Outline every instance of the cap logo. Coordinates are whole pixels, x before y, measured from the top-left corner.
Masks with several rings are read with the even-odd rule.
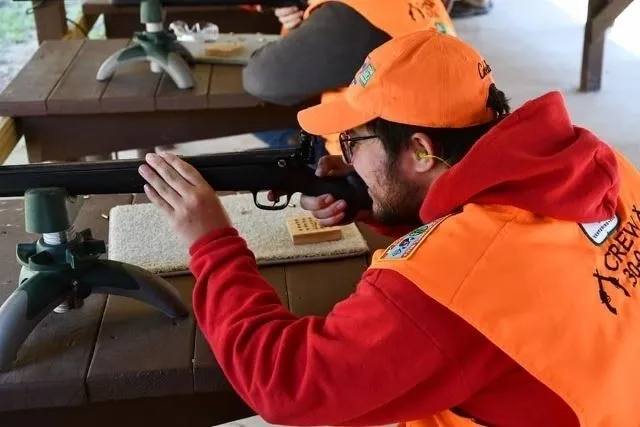
[[[492,70],[488,63],[484,59],[482,62],[478,62],[477,66],[478,68],[479,78],[484,79]]]
[[[446,25],[441,22],[435,22],[434,25],[437,31],[441,33],[446,34],[449,32],[446,26]]]
[[[359,84],[363,87],[365,87],[371,79],[375,73],[375,69],[371,63],[369,62],[369,58],[367,58],[359,70],[356,74],[352,84]]]

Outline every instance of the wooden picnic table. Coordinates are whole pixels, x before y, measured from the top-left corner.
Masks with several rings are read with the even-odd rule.
[[[96,79],[97,71],[104,60],[117,50],[128,45],[131,40],[125,39],[48,41],[42,44],[0,96],[0,116],[13,117],[20,132],[24,134],[29,162],[52,160],[75,160],[84,156],[97,155],[128,149],[143,149],[158,146],[231,135],[297,126],[296,113],[302,106],[283,107],[265,103],[245,92],[242,85],[241,65],[197,64],[193,69],[195,87],[186,90],[178,89],[172,79],[164,73],[152,73],[148,62],[131,63],[121,66],[110,80],[102,83]]]
[[[239,398],[227,382],[192,316],[174,322],[152,306],[130,298],[93,294],[86,299],[83,307],[63,314],[52,313],[44,319],[29,337],[20,351],[13,370],[0,374],[0,426],[7,427],[43,426],[86,427],[139,427],[145,425],[157,427],[206,427],[255,414]],[[305,262],[300,264],[263,266],[259,270],[280,295],[282,303],[295,313],[323,315],[329,312],[334,304],[350,294],[368,263],[369,255],[330,261]],[[0,305],[17,286],[19,266],[15,258],[16,244],[39,238],[24,231],[23,199],[0,200]],[[75,223],[77,231],[89,226],[96,238],[108,241],[108,219],[103,217],[113,206],[149,202],[143,195],[92,196],[86,200]],[[191,275],[168,278],[191,308],[191,296],[194,280]],[[385,246],[389,241],[359,225],[371,249]]]
[[[271,11],[260,12],[246,8],[234,6],[222,6],[201,4],[192,5],[166,4],[162,6],[164,14],[164,23],[167,27],[171,22],[181,20],[192,25],[197,22],[211,22],[217,25],[221,32],[279,34],[281,26],[277,18]],[[138,5],[114,5],[108,0],[84,0],[82,6],[83,14],[88,17],[95,17],[103,15],[106,38],[123,38],[130,37],[134,31],[141,31],[144,25],[140,23],[140,9]]]

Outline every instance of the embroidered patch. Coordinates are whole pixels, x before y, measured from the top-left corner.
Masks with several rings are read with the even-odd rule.
[[[353,84],[359,83],[362,87],[366,86],[373,76],[375,72],[375,68],[373,66],[369,61],[369,58],[367,58],[357,73],[354,79]]]
[[[599,222],[593,223],[583,223],[579,224],[582,230],[592,243],[599,246],[616,230],[619,224],[619,219],[617,215],[607,220]]]
[[[396,241],[385,250],[380,259],[392,259],[397,260],[409,258],[415,251],[426,239],[431,232],[450,215],[448,215],[424,225],[412,231]]]

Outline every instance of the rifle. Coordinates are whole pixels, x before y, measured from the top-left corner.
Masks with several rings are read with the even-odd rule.
[[[257,5],[274,8],[281,7],[296,6],[301,9],[305,9],[307,6],[307,0],[162,0],[162,6],[169,6],[232,6]],[[140,5],[142,0],[110,0],[109,3],[115,6],[136,6]]]
[[[124,160],[87,163],[36,164],[0,167],[0,197],[24,195],[26,232],[43,234],[36,242],[17,244],[16,257],[22,266],[18,281],[19,285],[0,307],[0,371],[11,369],[14,359],[23,342],[44,317],[52,311],[62,313],[81,306],[84,299],[93,293],[117,295],[133,298],[154,306],[171,318],[182,318],[189,315],[188,308],[175,288],[161,277],[152,274],[135,265],[99,258],[107,252],[105,242],[92,238],[91,229],[75,231],[72,225],[84,198],[80,195],[103,194],[142,193],[145,182],[138,172],[142,160]],[[354,173],[341,177],[316,177],[313,167],[317,138],[303,133],[297,147],[186,157],[182,158],[195,167],[214,189],[222,191],[251,191],[254,196],[254,201],[259,208],[273,210],[285,208],[296,191],[316,196],[328,193],[348,202],[344,222],[351,221],[358,211],[372,208],[365,183]],[[286,196],[286,203],[262,206],[257,199],[258,191],[271,190]]]
[[[315,151],[316,137],[303,133],[299,139],[299,146],[279,149],[259,149],[242,152],[182,157],[183,160],[195,167],[207,182],[217,191],[247,191],[252,193],[256,207],[267,210],[284,209],[289,203],[291,196],[298,192],[312,196],[332,194],[336,200],[341,199],[347,203],[344,222],[350,222],[360,210],[369,210],[372,204],[363,180],[355,172],[343,177],[317,177],[312,166],[315,161]],[[114,160],[85,163],[67,163],[33,164],[0,167],[0,197],[12,197],[23,196],[27,190],[49,187],[64,188],[70,196],[100,194],[143,193],[144,180],[137,171],[143,160],[130,160]],[[258,203],[258,194],[267,189],[286,196],[286,202],[279,204],[270,205]]]

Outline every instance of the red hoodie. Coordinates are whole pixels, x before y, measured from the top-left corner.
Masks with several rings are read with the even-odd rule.
[[[490,426],[578,426],[577,419],[567,405],[554,393],[535,379],[472,327],[423,293],[413,284],[394,271],[366,270],[354,294],[336,305],[326,317],[297,317],[283,307],[271,286],[260,276],[252,253],[234,229],[220,229],[202,238],[191,248],[191,269],[197,280],[193,295],[194,315],[226,377],[246,403],[270,423],[296,425],[378,425],[423,418],[432,413],[451,408]],[[618,189],[617,166],[613,151],[592,133],[572,125],[560,93],[553,92],[520,107],[477,143],[464,159],[436,180],[424,202],[419,216],[426,223],[469,202],[514,205],[542,215],[579,222],[593,222],[611,217],[615,209]]]

